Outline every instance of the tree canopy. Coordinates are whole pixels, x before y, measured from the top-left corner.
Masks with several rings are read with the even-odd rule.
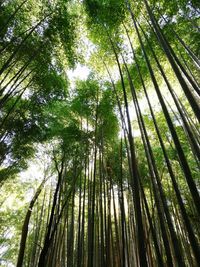
[[[200,182],[199,178],[200,160],[200,72],[199,48],[200,44],[200,2],[195,0],[139,0],[37,0],[0,0],[0,188],[1,192],[0,207],[0,266],[35,267],[111,267],[198,266],[200,261],[199,217],[200,213]],[[77,75],[78,68],[82,72]]]

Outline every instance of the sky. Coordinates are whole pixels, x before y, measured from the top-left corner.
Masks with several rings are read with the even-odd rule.
[[[73,70],[67,70],[67,74],[69,79],[73,86],[73,82],[74,83],[76,79],[86,80],[90,72],[90,69],[87,67],[78,63],[75,69]]]

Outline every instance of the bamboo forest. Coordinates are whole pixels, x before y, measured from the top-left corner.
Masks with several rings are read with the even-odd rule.
[[[187,267],[200,267],[200,0],[0,0],[0,267]]]

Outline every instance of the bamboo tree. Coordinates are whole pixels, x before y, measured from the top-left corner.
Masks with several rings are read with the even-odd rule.
[[[137,239],[140,258],[139,258],[141,266],[147,266],[145,251],[145,247],[143,242],[144,238],[144,233],[142,221],[141,211],[140,202],[139,187],[138,180],[139,180],[136,162],[134,148],[131,125],[130,121],[130,117],[128,109],[128,103],[126,93],[123,76],[118,58],[114,45],[111,39],[110,40],[113,49],[118,67],[120,75],[122,87],[124,98],[126,110],[126,114],[128,122],[128,138],[130,147],[131,159],[132,168],[133,174],[133,181],[134,195],[135,209],[136,225],[138,229],[137,230]]]
[[[148,4],[146,0],[144,0],[145,5],[147,9],[149,16],[154,27],[154,29],[158,38],[159,38],[160,43],[165,52],[174,71],[182,87],[186,96],[187,96],[188,100],[190,103],[193,110],[196,115],[198,120],[200,121],[199,112],[199,106],[196,100],[190,90],[178,68],[178,65],[179,66],[184,74],[187,78],[191,84],[194,88],[194,89],[198,91],[199,90],[194,83],[183,67],[180,63],[174,52],[170,46],[166,39],[162,33],[154,17]]]
[[[25,249],[27,236],[28,232],[28,227],[32,211],[33,208],[35,203],[37,200],[43,188],[46,181],[46,178],[44,178],[44,179],[37,189],[34,196],[33,197],[29,205],[29,207],[23,224],[22,231],[20,246],[18,257],[17,267],[19,267],[23,266],[23,261]]]
[[[163,140],[162,140],[160,132],[155,118],[153,110],[151,106],[150,102],[143,79],[142,78],[135,53],[132,46],[132,51],[134,55],[138,70],[140,77],[144,90],[146,96],[153,120],[155,127],[159,140],[166,162],[172,181],[174,188],[182,214],[183,218],[185,222],[186,227],[188,231],[190,241],[193,248],[194,253],[197,261],[198,263],[199,251],[198,244],[197,242],[193,231],[185,208],[184,205],[176,180],[170,161],[166,152],[166,148],[165,148]],[[130,42],[130,37],[129,40]]]
[[[180,143],[179,139],[172,122],[168,111],[166,105],[164,101],[157,82],[152,68],[144,47],[138,28],[136,22],[133,17],[134,24],[136,29],[141,46],[144,54],[145,58],[153,83],[161,105],[165,116],[175,144],[180,161],[180,163],[184,173],[189,187],[197,210],[199,214],[200,212],[198,204],[200,200],[199,197],[195,183],[194,183],[192,175],[187,161]]]

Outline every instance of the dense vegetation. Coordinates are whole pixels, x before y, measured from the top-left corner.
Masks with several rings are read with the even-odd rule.
[[[96,267],[199,266],[200,260],[199,238],[200,234],[200,182],[199,178],[200,158],[200,78],[199,74],[200,64],[200,35],[200,4],[197,0],[38,0],[0,0],[0,187],[1,192],[0,209],[0,266],[55,267]],[[83,79],[77,78],[72,80],[72,73],[78,69],[90,72]]]

